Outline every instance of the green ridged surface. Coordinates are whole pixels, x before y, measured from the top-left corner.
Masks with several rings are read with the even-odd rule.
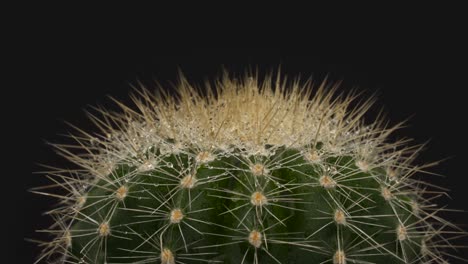
[[[346,263],[353,263],[353,258],[370,263],[411,263],[419,258],[420,244],[413,242],[421,240],[413,236],[410,242],[397,240],[398,219],[414,231],[419,226],[410,206],[411,194],[394,194],[399,203],[387,202],[381,194],[381,188],[389,181],[384,168],[375,168],[367,172],[360,171],[351,156],[323,156],[321,162],[313,163],[306,160],[300,150],[278,147],[268,156],[248,156],[241,150],[235,149],[227,154],[214,151],[215,160],[201,164],[196,163],[196,151],[190,151],[163,155],[158,152],[147,154],[154,161],[154,168],[143,172],[134,165],[136,159],[121,162],[106,179],[98,179],[87,188],[86,201],[76,214],[71,229],[72,242],[69,259],[80,260],[85,263],[161,263],[161,249],[166,248],[172,251],[177,263],[207,263],[219,261],[225,263],[282,263],[327,263],[344,264],[333,258],[339,248],[346,253]],[[266,239],[258,249],[248,242],[249,232],[254,229],[259,230]],[[180,188],[180,180],[192,171],[199,180],[193,189]],[[257,208],[249,201],[253,191],[260,191],[266,195],[268,203]],[[337,181],[338,187],[328,189],[320,186],[319,178],[326,173]],[[179,224],[169,222],[169,214],[173,208],[180,208],[185,216]],[[266,165],[267,173],[261,176],[253,175],[249,166],[257,163]],[[333,220],[337,209],[347,211],[346,224],[340,225]],[[116,198],[116,190],[123,185],[128,188],[128,195],[121,201]],[[110,235],[99,236],[99,224],[109,221]]]

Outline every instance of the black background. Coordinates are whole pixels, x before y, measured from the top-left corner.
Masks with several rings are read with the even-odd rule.
[[[112,41],[87,34],[59,36],[44,36],[39,47],[35,50],[34,71],[40,75],[31,91],[32,100],[30,121],[34,131],[29,137],[33,165],[32,171],[41,170],[35,163],[41,163],[60,166],[65,164],[43,141],[61,142],[61,137],[57,135],[71,130],[63,122],[68,121],[86,129],[92,129],[83,111],[90,105],[103,105],[110,108],[115,107],[105,95],[111,95],[128,103],[129,86],[140,81],[150,87],[155,79],[170,89],[170,82],[176,82],[178,67],[182,70],[191,82],[201,84],[204,79],[219,75],[224,67],[233,72],[242,73],[247,66],[254,66],[263,71],[275,69],[280,65],[284,73],[293,76],[299,73],[304,77],[312,76],[319,81],[329,74],[329,80],[343,80],[342,90],[354,88],[364,92],[364,97],[378,93],[377,106],[366,117],[370,122],[382,105],[393,124],[409,117],[409,126],[397,132],[396,137],[415,137],[415,143],[423,143],[429,140],[428,148],[420,156],[419,162],[429,162],[451,157],[431,171],[446,175],[446,178],[429,177],[428,181],[450,189],[450,199],[440,200],[441,204],[448,204],[449,208],[468,210],[467,138],[466,121],[467,62],[468,58],[465,44],[459,34],[441,32],[431,32],[415,38],[405,35],[395,41],[388,40],[373,40],[362,44],[337,42],[330,45],[305,45],[301,47],[279,48],[212,48],[180,47],[165,45],[140,45],[138,40],[119,42],[129,36],[122,35]],[[24,205],[13,221],[26,232],[20,236],[15,235],[14,245],[15,261],[9,263],[32,263],[33,258],[38,252],[34,244],[24,242],[24,238],[42,238],[39,234],[35,234],[33,230],[46,227],[51,221],[40,213],[51,207],[52,200],[28,193],[26,189],[46,183],[42,176],[31,174],[22,176],[15,184],[20,187]],[[468,212],[446,215],[453,223],[468,224]],[[467,249],[461,249],[459,254],[468,258]],[[433,39],[443,40],[441,44]],[[466,240],[460,243],[468,244]]]

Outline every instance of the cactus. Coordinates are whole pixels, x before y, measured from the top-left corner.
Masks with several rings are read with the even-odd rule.
[[[89,116],[100,132],[94,135],[75,127],[77,132],[71,136],[77,144],[54,144],[59,153],[79,167],[75,170],[49,169],[48,176],[54,187],[62,187],[66,193],[37,188],[34,192],[60,198],[60,206],[48,212],[55,218],[55,225],[45,231],[54,235],[52,241],[42,243],[43,250],[39,260],[61,263],[289,263],[445,263],[445,252],[451,236],[459,236],[464,232],[437,215],[442,209],[433,207],[431,195],[441,191],[415,177],[434,164],[414,165],[414,159],[423,146],[407,146],[408,140],[389,142],[388,136],[403,125],[390,126],[381,116],[369,125],[364,122],[363,116],[373,103],[374,98],[356,104],[357,93],[335,95],[339,85],[325,82],[316,87],[309,82],[288,82],[268,76],[261,83],[258,77],[230,78],[227,74],[202,91],[195,89],[182,77],[174,96],[161,89],[152,94],[145,89],[137,89],[133,99],[136,109],[115,100],[123,111],[117,113],[98,108]]]

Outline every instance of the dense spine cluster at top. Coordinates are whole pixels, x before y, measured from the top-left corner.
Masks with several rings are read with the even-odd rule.
[[[352,105],[357,95],[336,95],[337,85],[288,82],[266,76],[261,83],[257,77],[231,78],[227,75],[199,91],[182,78],[177,88],[177,95],[170,95],[162,88],[153,93],[141,88],[133,98],[135,109],[116,101],[123,111],[117,113],[97,108],[99,115],[90,114],[91,119],[101,132],[95,134],[77,128],[72,137],[77,144],[54,144],[60,154],[79,166],[77,170],[50,169],[46,174],[53,184],[33,190],[38,193],[58,197],[61,205],[47,213],[56,218],[56,223],[44,232],[52,233],[54,240],[40,243],[45,248],[38,261],[62,263],[299,263],[446,263],[446,248],[451,247],[451,238],[464,234],[460,229],[437,216],[442,209],[435,207],[432,200],[441,192],[415,176],[434,164],[420,165],[412,164],[422,146],[407,146],[408,140],[388,142],[388,136],[402,125],[389,126],[381,117],[366,125],[362,118],[374,101],[370,100]],[[47,189],[56,187],[64,188],[65,195]]]

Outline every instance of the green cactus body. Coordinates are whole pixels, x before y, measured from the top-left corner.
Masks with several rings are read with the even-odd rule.
[[[296,82],[288,92],[279,81],[272,87],[268,81],[261,85],[252,78],[239,82],[224,77],[216,91],[203,97],[183,81],[179,88],[180,96],[175,98],[160,93],[154,96],[143,90],[141,99],[136,100],[139,112],[124,107],[124,114],[113,114],[103,111],[103,118],[92,117],[105,136],[91,136],[83,131],[77,140],[86,153],[74,154],[65,146],[57,145],[58,149],[70,159],[84,168],[67,176],[59,176],[65,183],[59,184],[69,190],[65,207],[55,210],[60,228],[53,232],[61,234],[47,246],[42,260],[60,252],[59,262],[72,263],[337,263],[443,263],[438,250],[431,252],[430,247],[437,249],[431,242],[435,232],[431,222],[435,217],[424,209],[423,186],[410,177],[422,168],[410,165],[418,148],[401,146],[403,142],[385,143],[387,135],[399,127],[385,128],[380,120],[369,126],[363,126],[362,115],[368,108],[370,101],[348,111],[351,96],[336,100],[322,86],[315,91],[309,87],[303,93]]]

